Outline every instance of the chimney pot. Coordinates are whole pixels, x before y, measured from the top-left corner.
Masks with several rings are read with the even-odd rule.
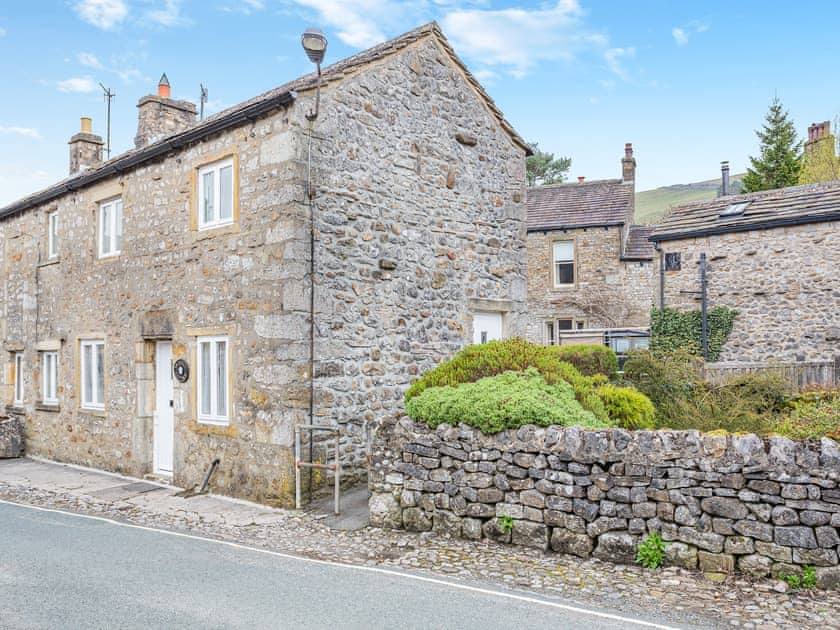
[[[730,180],[729,161],[721,161],[721,196],[728,196],[730,193]]]
[[[585,176],[578,176],[578,183],[584,183],[585,179]]]
[[[158,96],[164,98],[171,98],[171,87],[167,76],[164,72],[159,80],[158,89]]]
[[[625,157],[628,158],[632,158],[633,156],[633,152],[632,143],[626,143],[625,146]]]
[[[81,117],[80,122],[81,122],[80,129],[81,133],[85,133],[89,134],[92,133],[92,119],[89,117]]]

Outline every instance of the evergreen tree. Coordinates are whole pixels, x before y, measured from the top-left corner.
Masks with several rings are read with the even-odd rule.
[[[526,159],[526,177],[529,186],[535,186],[563,182],[571,166],[571,158],[567,157],[554,158],[554,154],[540,151],[537,143],[528,143],[533,153],[534,154]]]
[[[742,184],[745,192],[775,189],[798,184],[802,161],[801,151],[802,145],[801,141],[797,140],[795,127],[793,122],[777,97],[771,103],[762,130],[755,130],[760,142],[759,157],[750,157],[751,165],[743,179]]]

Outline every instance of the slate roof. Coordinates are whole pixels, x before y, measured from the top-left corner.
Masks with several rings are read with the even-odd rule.
[[[123,172],[199,141],[222,130],[251,121],[273,110],[286,106],[296,98],[296,93],[314,89],[317,85],[317,73],[312,72],[206,118],[185,130],[138,149],[131,149],[92,169],[71,176],[44,190],[34,193],[0,209],[0,218],[49,201],[71,191]],[[466,79],[484,101],[502,128],[530,155],[531,151],[527,144],[516,132],[489,96],[453,50],[436,22],[430,22],[413,30],[322,69],[322,85],[341,80],[361,67],[403,49],[426,36],[433,36],[456,64],[463,72]]]
[[[655,229],[653,226],[637,225],[631,225],[624,246],[624,252],[622,256],[622,260],[652,260],[654,256],[654,248],[653,244],[649,239]]]
[[[532,187],[527,192],[528,231],[537,231],[586,227],[616,226],[625,224],[633,202],[633,184],[619,179],[610,179],[576,183],[569,183]]]
[[[840,220],[840,179],[838,181],[800,186],[740,195],[732,195],[711,200],[674,207],[656,227],[651,237],[652,241],[665,241],[744,231]],[[719,216],[734,204],[746,203],[742,213],[725,216]]]

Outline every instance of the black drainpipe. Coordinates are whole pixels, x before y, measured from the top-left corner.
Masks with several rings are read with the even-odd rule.
[[[654,246],[655,251],[659,253],[659,308],[661,312],[665,309],[665,270],[664,251],[659,243],[655,243]]]

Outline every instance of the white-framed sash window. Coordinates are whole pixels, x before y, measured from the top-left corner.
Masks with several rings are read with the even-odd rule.
[[[105,357],[104,353],[105,345],[104,340],[97,339],[93,340],[84,340],[80,342],[81,362],[81,405],[83,409],[103,410],[105,406]]]
[[[199,201],[198,206],[198,229],[203,230],[228,225],[234,223],[234,159],[232,157],[201,167],[198,171],[196,197]]]
[[[230,385],[229,372],[229,340],[227,336],[206,336],[197,338],[197,403],[198,411],[197,418],[200,423],[223,425],[228,425],[230,421],[229,408],[230,397],[229,392]]]
[[[575,284],[574,243],[571,239],[566,241],[556,241],[552,243],[553,253],[553,278],[555,287],[569,286]]]
[[[48,259],[55,259],[58,255],[58,211],[54,211],[48,214],[48,223],[47,227],[48,229]]]
[[[16,352],[13,356],[13,405],[20,408],[23,404],[24,398],[23,358],[23,352]]]
[[[49,405],[54,405],[58,404],[57,386],[58,366],[58,353],[53,351],[41,352],[41,395],[42,403]]]
[[[123,206],[121,198],[117,198],[104,202],[100,203],[99,209],[98,230],[98,247],[99,257],[101,258],[119,255],[121,251],[122,233],[122,222]]]

